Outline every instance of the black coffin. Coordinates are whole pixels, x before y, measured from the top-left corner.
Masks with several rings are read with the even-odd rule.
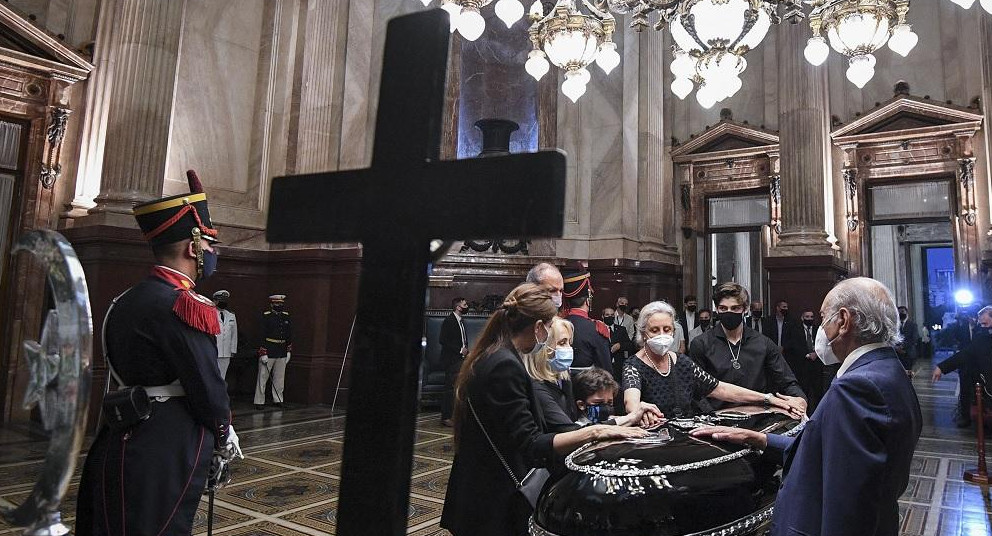
[[[768,527],[779,482],[777,460],[743,447],[692,438],[687,432],[704,424],[735,426],[789,435],[799,432],[798,422],[781,413],[738,408],[713,415],[687,419],[671,420],[655,434],[644,439],[588,444],[566,457],[567,474],[542,492],[530,525],[531,536],[732,536],[759,534]]]

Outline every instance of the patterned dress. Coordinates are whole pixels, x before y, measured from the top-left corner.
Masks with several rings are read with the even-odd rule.
[[[669,418],[683,418],[713,411],[705,398],[717,387],[719,381],[696,365],[689,357],[683,354],[672,360],[668,375],[663,375],[635,355],[628,357],[624,367],[622,387],[624,392],[628,389],[637,389],[641,391],[641,401],[654,404]]]

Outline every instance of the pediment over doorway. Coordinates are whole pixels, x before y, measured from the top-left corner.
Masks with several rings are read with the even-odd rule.
[[[6,5],[0,3],[0,62],[9,65],[48,76],[56,76],[69,82],[74,82],[85,79],[94,67],[87,58],[41,28]]]
[[[695,136],[688,141],[672,149],[672,155],[680,160],[689,159],[702,154],[731,152],[737,153],[744,152],[767,151],[777,148],[779,141],[779,135],[773,132],[730,120],[722,120],[716,125]]]
[[[953,105],[908,95],[899,95],[854,120],[837,128],[831,132],[831,137],[838,141],[843,138],[866,138],[884,136],[889,133],[928,132],[950,129],[976,130],[980,127],[983,116],[980,110]]]

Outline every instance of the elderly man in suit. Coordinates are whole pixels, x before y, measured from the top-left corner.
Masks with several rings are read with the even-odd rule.
[[[696,437],[747,445],[773,454],[782,453],[784,462],[783,483],[776,499],[771,536],[795,534],[841,536],[897,535],[899,531],[898,499],[907,486],[912,458],[921,430],[922,417],[917,397],[893,347],[900,342],[898,314],[891,292],[880,282],[867,278],[853,278],[841,282],[827,295],[820,309],[821,322],[815,342],[817,355],[826,364],[841,363],[837,376],[801,433],[794,438],[735,428],[715,427],[699,428],[691,434]]]

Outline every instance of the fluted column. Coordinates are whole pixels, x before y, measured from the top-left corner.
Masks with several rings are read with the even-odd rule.
[[[115,18],[114,67],[112,78],[100,194],[91,213],[130,213],[133,204],[158,197],[162,194],[170,135],[186,0],[155,1],[137,0],[121,0]]]
[[[299,99],[293,118],[296,122],[295,143],[289,147],[289,172],[302,173],[335,170],[339,168],[338,162],[340,146],[338,142],[342,126],[342,100],[345,72],[346,45],[343,36],[347,35],[349,2],[331,1],[310,2],[305,12],[305,43]]]
[[[826,68],[812,66],[804,59],[803,50],[808,37],[807,25],[784,23],[779,26],[780,35],[778,84],[780,104],[779,120],[781,153],[782,231],[780,235],[780,247],[810,248],[809,255],[830,249],[825,230],[824,188],[828,158],[829,118],[827,100]]]

